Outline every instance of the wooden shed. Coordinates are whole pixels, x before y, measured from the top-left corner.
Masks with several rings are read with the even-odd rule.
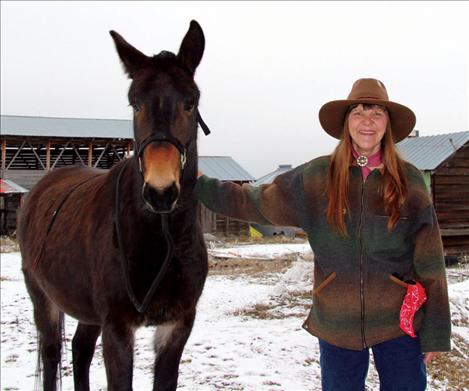
[[[405,159],[413,164],[423,172],[429,191],[432,195],[442,235],[443,242],[446,255],[453,255],[460,256],[469,254],[469,131],[431,136],[408,138],[397,144],[399,150]]]
[[[228,156],[199,156],[199,169],[209,177],[218,179],[222,181],[229,181],[234,182],[240,185],[244,183],[249,183],[254,181],[254,177],[238,164],[235,160]],[[249,223],[231,218],[221,214],[214,213],[201,204],[199,211],[199,216],[204,233],[209,233],[226,236],[249,236]]]

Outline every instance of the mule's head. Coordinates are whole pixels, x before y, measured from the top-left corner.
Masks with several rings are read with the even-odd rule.
[[[194,81],[194,73],[202,57],[204,49],[204,36],[201,28],[197,22],[191,21],[190,27],[183,40],[177,55],[164,51],[154,57],[148,57],[128,43],[115,31],[110,32],[125,70],[132,82],[129,89],[128,98],[134,112],[134,136],[136,144],[135,152],[143,179],[142,195],[146,205],[154,212],[163,213],[171,212],[175,207],[181,191],[181,183],[185,165],[191,151],[196,153],[197,124],[199,91]]]

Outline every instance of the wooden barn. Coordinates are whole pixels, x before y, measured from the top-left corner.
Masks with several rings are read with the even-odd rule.
[[[423,172],[430,193],[431,192],[442,234],[445,254],[454,256],[469,255],[469,131],[422,137],[409,137],[396,145],[404,158],[413,164]]]
[[[255,178],[244,169],[233,159],[227,156],[199,156],[199,170],[208,176],[223,181],[231,181],[240,184],[253,182]],[[249,236],[249,223],[231,218],[224,215],[218,214],[213,212],[201,205],[200,207],[199,214],[204,233],[209,233],[226,236]]]
[[[4,192],[0,194],[0,234],[12,234],[16,228],[16,211],[23,195],[33,187],[49,170],[68,165],[81,165],[103,169],[108,169],[121,160],[129,156],[133,150],[133,138],[132,121],[126,120],[60,118],[42,117],[13,116],[1,115],[1,167],[0,176]],[[215,178],[243,183],[255,179],[230,157],[199,157],[199,165],[202,171]],[[199,215],[205,232],[227,235],[238,235],[249,234],[249,224],[215,214],[202,206]]]
[[[1,172],[2,188],[7,189],[1,195],[1,209],[0,230],[1,234],[13,234],[16,229],[16,211],[21,201],[21,197],[29,190],[49,171],[62,166],[78,164],[95,168],[108,169],[121,160],[128,156],[133,146],[131,121],[90,119],[36,117],[1,115]]]
[[[131,121],[122,120],[60,118],[15,116],[1,115],[1,178],[11,180],[29,190],[48,171],[62,166],[79,164],[97,168],[108,169],[116,163],[129,155],[133,145]]]

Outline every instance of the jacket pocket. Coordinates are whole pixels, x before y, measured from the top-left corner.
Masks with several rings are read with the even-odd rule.
[[[337,275],[336,272],[333,272],[330,274],[312,291],[312,294],[315,295],[319,293],[321,291],[335,279]]]
[[[389,277],[391,281],[400,286],[406,289],[407,289],[408,285],[408,283],[398,278],[391,274]]]

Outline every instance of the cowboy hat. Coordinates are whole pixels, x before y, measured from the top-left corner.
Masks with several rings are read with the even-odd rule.
[[[390,118],[394,143],[396,143],[407,137],[409,133],[413,130],[416,120],[415,114],[406,106],[390,101],[384,84],[379,80],[370,78],[358,79],[353,85],[351,92],[346,100],[337,100],[329,102],[323,105],[319,112],[319,118],[321,125],[328,134],[337,139],[341,139],[346,113],[351,105],[360,104],[376,104],[386,107]]]

